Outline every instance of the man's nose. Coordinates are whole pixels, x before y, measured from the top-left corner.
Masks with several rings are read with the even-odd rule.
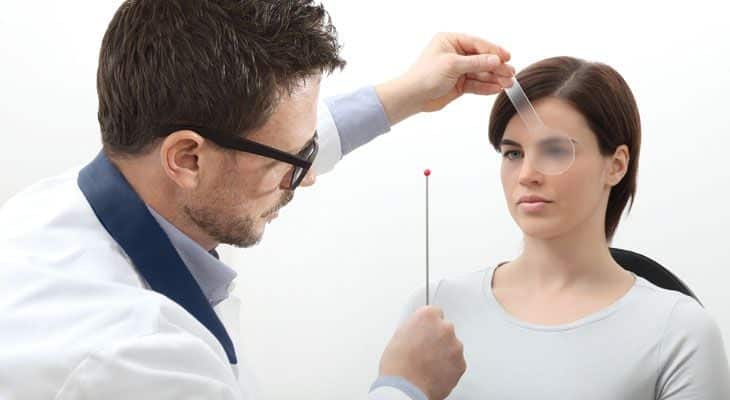
[[[309,186],[313,185],[316,181],[316,175],[317,175],[315,170],[313,166],[312,168],[310,168],[305,177],[301,183],[300,186]]]

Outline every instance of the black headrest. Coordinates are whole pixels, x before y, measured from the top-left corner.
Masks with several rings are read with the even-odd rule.
[[[610,248],[610,251],[615,261],[625,269],[634,273],[642,277],[657,286],[667,289],[677,291],[694,298],[701,304],[699,300],[691,290],[676,276],[657,262],[641,254],[627,250],[615,248]]]

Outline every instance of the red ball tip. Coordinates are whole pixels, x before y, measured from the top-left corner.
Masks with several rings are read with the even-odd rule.
[[[426,177],[430,176],[431,172],[431,170],[430,169],[426,169],[424,172],[424,174]]]

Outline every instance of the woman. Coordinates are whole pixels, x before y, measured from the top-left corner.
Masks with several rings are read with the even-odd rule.
[[[442,308],[464,344],[467,371],[449,399],[628,399],[633,400],[668,399],[730,400],[730,375],[720,332],[713,320],[694,299],[674,291],[664,290],[621,268],[610,255],[609,243],[627,203],[634,198],[640,145],[640,120],[635,100],[625,80],[609,66],[560,56],[538,62],[516,76],[551,134],[534,132],[525,125],[503,92],[495,101],[489,127],[490,142],[502,155],[501,179],[509,211],[524,234],[524,250],[515,260],[433,285],[432,303]],[[423,304],[423,294],[414,297],[408,309],[412,311]],[[552,145],[551,138],[563,144]]]

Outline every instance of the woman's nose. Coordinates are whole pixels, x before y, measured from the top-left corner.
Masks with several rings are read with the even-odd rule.
[[[519,183],[523,185],[530,185],[539,184],[543,182],[544,178],[544,174],[539,171],[534,165],[534,161],[529,158],[531,157],[526,157],[523,162],[520,169],[519,178]]]

